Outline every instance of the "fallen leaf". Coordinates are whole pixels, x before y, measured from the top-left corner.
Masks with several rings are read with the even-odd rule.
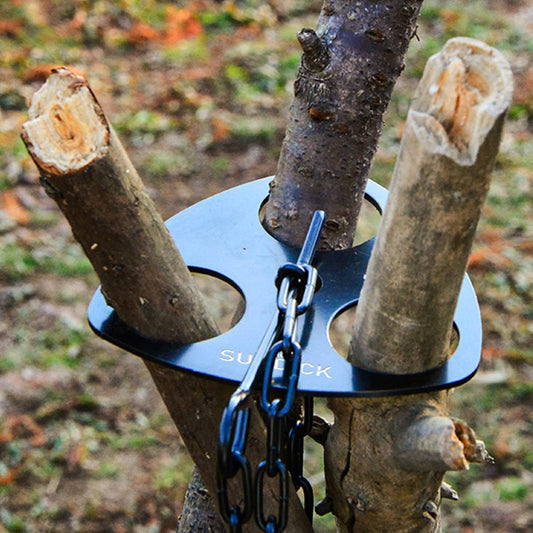
[[[86,22],[87,18],[87,12],[82,9],[77,10],[74,16],[69,25],[69,29],[74,32],[81,30]]]
[[[0,433],[0,442],[10,442],[16,438],[15,430],[19,427],[24,428],[32,434],[30,441],[31,446],[43,446],[46,442],[46,438],[43,429],[28,415],[20,415],[18,416],[9,417],[6,422],[7,428],[4,432]]]
[[[77,76],[85,77],[85,75],[78,69],[74,67],[51,63],[45,63],[37,65],[26,70],[23,77],[26,82],[39,82],[37,81],[45,82],[48,77],[56,70],[62,68],[67,69]]]
[[[175,6],[169,6],[166,13],[166,23],[164,33],[164,42],[166,46],[171,46],[181,41],[201,34],[203,30],[201,25],[193,13],[186,9],[180,9]]]
[[[130,29],[127,35],[127,41],[132,44],[140,44],[144,43],[148,41],[157,40],[159,37],[159,33],[152,27],[147,24],[140,22],[136,22]]]
[[[24,21],[20,19],[6,19],[4,20],[0,20],[0,34],[6,36],[10,38],[16,38],[24,26]]]
[[[213,141],[216,142],[220,141],[226,138],[230,132],[230,129],[227,123],[222,119],[218,117],[213,117],[211,121],[212,125],[213,137]]]
[[[481,248],[471,252],[468,261],[468,268],[478,267],[484,264],[490,252],[487,248]]]
[[[499,228],[492,228],[488,227],[480,231],[477,237],[477,240],[484,243],[501,247],[505,241],[504,231]]]
[[[14,190],[8,190],[1,193],[0,199],[0,203],[5,211],[11,219],[22,225],[28,224],[31,218],[30,212],[22,205]]]
[[[468,262],[468,268],[474,268],[484,266],[489,266],[504,270],[509,268],[512,264],[510,259],[501,254],[504,247],[504,242],[499,242],[488,246],[479,248],[471,252]]]
[[[7,473],[1,476],[0,477],[0,485],[8,485],[14,482],[19,469],[17,468],[10,468]]]
[[[70,470],[74,470],[81,466],[82,462],[87,458],[88,452],[86,447],[82,444],[77,443],[72,446],[68,451],[66,459],[67,464]]]
[[[26,70],[24,74],[23,79],[27,82],[31,82],[40,81],[44,82],[51,74],[53,69],[59,66],[55,64],[46,63],[34,66]]]
[[[460,13],[451,9],[442,9],[440,16],[441,19],[445,24],[447,28],[450,28],[454,26],[460,18]]]
[[[517,78],[515,84],[513,99],[514,103],[529,105],[533,104],[533,68],[529,68],[527,71],[523,72],[517,74]]]
[[[511,451],[509,440],[508,428],[505,428],[499,432],[494,441],[493,448],[494,457],[500,464],[504,464],[506,460],[509,456]]]
[[[483,358],[498,358],[505,357],[506,355],[506,351],[500,348],[493,347],[489,346],[484,346],[481,353]]]
[[[533,256],[533,241],[528,239],[526,239],[517,244],[517,248],[521,251],[528,255],[529,255]]]

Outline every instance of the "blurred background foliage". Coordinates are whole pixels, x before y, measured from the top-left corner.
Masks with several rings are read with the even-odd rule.
[[[200,0],[169,2],[150,0],[2,0],[0,10],[0,532],[173,532],[192,465],[140,361],[95,339],[86,323],[84,311],[98,280],[56,208],[39,187],[38,175],[19,137],[30,98],[55,66],[66,65],[86,76],[165,218],[206,196],[275,171],[300,55],[295,36],[301,27],[314,27],[321,5],[319,1],[289,0]],[[451,37],[467,34],[499,48],[510,61],[516,80],[515,94],[491,187],[468,269],[478,293],[484,322],[483,366],[474,380],[454,393],[454,414],[472,424],[495,458],[495,465],[448,476],[461,500],[444,505],[446,533],[533,531],[533,430],[531,412],[533,396],[533,53],[533,4],[527,0],[427,0],[388,113],[371,177],[386,186],[392,170],[408,108],[426,60]],[[203,284],[213,310],[222,321],[236,301],[230,289],[220,290],[207,282]],[[324,495],[320,450],[309,444],[308,473],[320,498]],[[334,531],[331,516],[315,521],[318,532]]]

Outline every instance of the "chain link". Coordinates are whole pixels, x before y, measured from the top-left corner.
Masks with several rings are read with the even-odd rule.
[[[232,396],[222,418],[220,436],[218,451],[217,476],[218,496],[222,518],[230,525],[231,533],[240,533],[240,526],[251,518],[253,511],[253,492],[251,467],[245,455],[245,450],[249,417],[249,408],[245,407],[246,396],[241,394]],[[228,495],[228,481],[236,477],[240,471],[243,490],[243,505],[230,505]]]
[[[288,510],[289,478],[297,490],[302,489],[305,512],[311,522],[313,514],[313,496],[311,484],[303,475],[304,438],[311,431],[313,412],[313,397],[304,397],[303,418],[290,425],[288,420],[297,396],[302,354],[300,342],[299,319],[311,306],[318,280],[317,270],[311,265],[325,219],[325,212],[317,211],[314,215],[302,249],[296,263],[287,263],[279,269],[275,282],[277,289],[277,311],[256,352],[242,382],[230,399],[221,420],[218,451],[217,474],[219,504],[222,517],[230,527],[231,533],[241,533],[242,525],[250,519],[255,507],[255,519],[261,530],[267,533],[282,533],[286,527],[288,520]],[[260,391],[259,403],[267,418],[267,457],[257,467],[255,487],[252,483],[251,465],[245,455],[245,451],[249,420],[248,400],[255,389]],[[265,516],[264,495],[265,476],[271,479],[278,478],[277,513]],[[242,489],[241,504],[231,504],[228,492],[228,482],[240,473]],[[276,363],[283,359],[283,369],[281,379],[275,378]]]
[[[290,466],[290,472],[293,483],[296,490],[302,489],[304,500],[304,509],[310,521],[312,522],[314,507],[314,498],[311,483],[303,476],[304,448],[304,438],[309,435],[312,429],[313,415],[313,396],[307,396],[304,398],[303,411],[303,415],[289,431],[288,439],[289,457],[288,462]]]
[[[273,470],[271,474],[269,471],[268,459],[259,464],[257,471],[256,486],[256,521],[261,530],[270,533],[279,533],[285,530],[288,519],[288,503],[289,481],[289,474],[286,466],[281,459],[277,458],[273,463]],[[263,487],[265,473],[269,478],[279,477],[278,515],[269,514],[268,518],[265,518],[264,511]]]

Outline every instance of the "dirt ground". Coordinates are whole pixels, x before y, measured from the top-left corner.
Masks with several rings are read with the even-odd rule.
[[[85,74],[165,218],[216,192],[275,172],[300,53],[295,37],[297,30],[315,25],[320,6],[318,1],[197,0],[180,2],[83,0],[3,0],[0,11],[0,532],[122,532],[149,533],[174,531],[192,464],[140,360],[97,339],[86,324],[86,308],[99,282],[59,212],[38,184],[38,175],[19,138],[29,99],[55,65],[67,65]],[[477,38],[499,48],[510,61],[516,80],[515,96],[468,270],[479,297],[484,326],[483,363],[475,379],[455,392],[453,413],[473,426],[494,457],[494,464],[447,476],[461,499],[444,505],[445,533],[533,531],[533,303],[533,2],[526,0],[427,1],[390,108],[371,177],[386,186],[390,177],[408,107],[426,60],[450,38],[461,34]],[[320,454],[313,448],[307,463],[318,501],[324,495]],[[206,287],[214,312],[222,318],[232,305],[227,295]],[[316,532],[333,531],[333,520],[329,517],[316,520]]]

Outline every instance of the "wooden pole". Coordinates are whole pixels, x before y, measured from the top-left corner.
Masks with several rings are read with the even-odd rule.
[[[86,81],[65,69],[57,69],[34,97],[29,112],[29,119],[23,126],[23,139],[40,172],[42,185],[62,210],[100,279],[106,299],[125,323],[146,337],[185,344],[216,335],[218,331],[169,233]],[[210,493],[215,495],[218,428],[223,410],[234,387],[171,371],[155,363],[145,363]],[[252,418],[247,455],[253,466],[265,458],[265,428],[257,413]],[[291,531],[311,532],[311,527],[295,492],[291,490],[289,526]],[[267,489],[265,507],[276,509],[276,491]],[[243,531],[259,531],[255,523],[250,522]],[[219,521],[220,532],[224,529]]]
[[[503,55],[479,41],[458,37],[449,41],[440,53],[432,57],[428,62],[406,122],[401,148],[391,184],[389,201],[379,231],[358,308],[350,357],[360,365],[373,370],[403,373],[418,372],[440,365],[447,359],[454,312],[475,231],[490,182],[490,176],[498,150],[505,113],[511,100],[513,83],[509,65]]]
[[[510,68],[503,55],[481,42],[465,38],[450,40],[441,52],[429,60],[408,117],[387,205],[369,265],[357,311],[349,358],[352,363],[374,371],[402,374],[424,371],[440,365],[448,358],[454,311],[472,241],[498,149],[505,114],[512,98],[513,83]],[[360,532],[434,532],[440,529],[441,484],[445,471],[467,469],[469,461],[487,460],[472,430],[463,422],[450,419],[447,392],[360,401],[337,400],[331,403],[336,419],[326,444],[326,477],[341,531]]]

